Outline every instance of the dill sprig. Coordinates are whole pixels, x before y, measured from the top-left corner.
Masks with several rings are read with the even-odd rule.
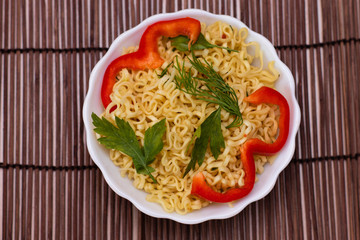
[[[168,70],[168,68],[174,63],[172,62],[166,66],[165,69],[164,68],[160,74],[157,74],[158,78],[161,78],[167,74]]]
[[[205,64],[202,63],[195,55],[192,50],[192,59],[188,58],[193,68],[203,75],[203,77],[192,77],[191,72],[191,68],[187,71],[185,68],[184,61],[181,67],[177,58],[176,59],[176,64],[173,66],[177,69],[178,73],[174,78],[176,87],[184,92],[194,96],[199,99],[212,103],[217,104],[222,108],[231,114],[235,116],[234,121],[229,125],[225,128],[239,127],[243,122],[242,115],[240,111],[238,103],[238,99],[235,92],[222,78],[214,69],[212,65],[204,59]]]

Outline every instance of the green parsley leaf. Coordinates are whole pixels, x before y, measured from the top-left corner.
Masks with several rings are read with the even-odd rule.
[[[202,126],[198,127],[194,133],[194,135],[192,137],[190,142],[189,143],[185,152],[187,153],[190,147],[194,142],[196,138],[200,138],[201,134],[201,127]]]
[[[195,169],[196,162],[200,167],[204,160],[208,144],[210,139],[210,149],[216,160],[221,152],[221,148],[225,148],[225,142],[222,134],[221,127],[221,108],[219,108],[212,113],[211,113],[201,125],[201,132],[200,137],[196,139],[194,148],[192,152],[191,160],[187,167],[183,176],[185,176],[191,169]]]
[[[163,147],[162,136],[164,135],[166,128],[164,119],[145,131],[144,145],[143,149],[140,145],[137,139],[134,131],[131,127],[129,123],[122,119],[115,117],[116,127],[104,117],[100,118],[94,113],[92,113],[93,125],[95,126],[94,131],[103,136],[97,140],[107,148],[118,150],[132,158],[137,173],[149,175],[156,184],[156,180],[150,173],[156,171],[151,167],[147,165],[151,164],[155,160],[155,156],[161,151]]]
[[[200,34],[196,42],[192,45],[191,49],[194,50],[201,50],[209,48],[218,47],[219,47],[219,46],[209,43],[206,39],[203,34],[200,33]]]
[[[215,47],[224,49],[230,52],[232,51],[237,52],[239,51],[237,50],[232,49],[225,47],[224,47],[209,43],[206,39],[202,33],[201,32],[196,42],[191,46],[191,50],[201,50],[209,48],[213,48]],[[177,49],[182,52],[188,51],[189,50],[188,47],[189,38],[181,35],[174,38],[171,38],[172,43],[170,44]]]
[[[162,138],[166,130],[165,119],[163,119],[145,131],[144,144],[144,151],[146,162],[147,164],[151,164],[155,159],[155,156],[161,151],[163,147],[163,143]]]
[[[171,38],[171,45],[177,49],[178,50],[182,52],[188,51],[188,46],[189,38],[188,38],[185,36],[180,35],[174,38]]]
[[[92,115],[93,123],[96,128],[94,130],[95,132],[104,136],[98,139],[99,142],[109,149],[116,149],[133,158],[139,159],[143,158],[140,145],[136,137],[135,133],[131,127],[130,124],[121,119],[117,118],[115,119],[117,127],[115,126],[105,118],[100,119],[97,115],[93,113]]]

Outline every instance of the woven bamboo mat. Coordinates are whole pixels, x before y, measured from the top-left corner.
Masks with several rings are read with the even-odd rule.
[[[143,1],[139,0],[73,1],[42,1],[0,0],[0,186],[0,239],[45,239],[49,238],[72,239],[296,239],[360,239],[360,77],[360,2],[355,0],[313,1],[270,0],[266,1],[205,0],[201,1]],[[291,163],[281,174],[273,190],[263,199],[248,206],[244,211],[230,219],[211,221],[196,225],[183,225],[170,220],[156,219],[142,214],[126,200],[117,196],[106,184],[99,169],[93,163],[87,151],[81,112],[91,70],[117,36],[153,14],[176,11],[186,8],[197,8],[238,18],[254,30],[264,35],[274,44],[281,59],[289,66],[296,80],[296,93],[302,112],[301,126],[297,138],[295,155]]]

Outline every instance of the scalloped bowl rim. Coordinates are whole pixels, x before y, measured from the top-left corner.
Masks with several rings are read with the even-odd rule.
[[[239,213],[249,204],[265,197],[273,188],[280,173],[290,162],[294,153],[295,147],[295,137],[299,127],[300,121],[300,109],[295,96],[295,84],[293,76],[289,69],[279,58],[276,53],[274,46],[266,38],[250,29],[243,23],[237,19],[229,16],[212,14],[202,10],[188,9],[172,13],[165,13],[152,16],[148,18],[135,27],[125,32],[116,38],[105,55],[100,60],[93,69],[90,76],[89,89],[84,102],[83,109],[83,119],[85,127],[88,150],[92,159],[100,169],[106,181],[113,191],[117,193],[118,195],[127,199],[137,208],[142,212],[153,217],[171,219],[178,222],[188,224],[195,224],[214,219],[222,219],[229,218]],[[93,129],[91,117],[92,111],[99,115],[103,110],[100,95],[100,91],[103,74],[112,60],[121,55],[122,49],[133,45],[137,45],[143,32],[148,25],[158,21],[174,19],[183,17],[192,17],[208,24],[218,21],[226,22],[237,28],[246,27],[249,31],[248,41],[258,41],[263,52],[265,64],[268,60],[275,60],[275,67],[280,73],[280,77],[276,85],[276,89],[283,94],[289,103],[290,109],[290,130],[288,139],[284,147],[277,155],[273,164],[266,164],[264,172],[258,176],[258,181],[255,185],[253,191],[246,197],[232,203],[232,208],[227,204],[222,204],[214,203],[206,207],[184,215],[179,214],[175,212],[171,213],[166,212],[158,203],[149,202],[145,199],[146,193],[133,187],[132,182],[126,177],[121,177],[119,168],[115,166],[109,158],[108,151],[97,142]]]

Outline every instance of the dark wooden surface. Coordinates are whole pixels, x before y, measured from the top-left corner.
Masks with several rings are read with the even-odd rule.
[[[23,1],[0,0],[0,223],[0,238],[5,239],[58,239],[290,239],[360,239],[360,93],[360,4],[359,0],[307,1],[276,0],[258,1],[213,0],[195,1],[142,1],[138,0],[72,1]],[[275,46],[280,57],[291,69],[296,81],[296,93],[302,112],[301,126],[296,139],[296,151],[292,161],[282,173],[270,194],[230,219],[211,221],[196,225],[183,225],[170,220],[156,219],[142,214],[126,200],[117,196],[106,184],[101,173],[92,161],[87,151],[81,112],[91,70],[117,36],[153,14],[176,11],[186,8],[199,8],[215,13],[230,15],[241,20],[251,28],[267,37]]]

